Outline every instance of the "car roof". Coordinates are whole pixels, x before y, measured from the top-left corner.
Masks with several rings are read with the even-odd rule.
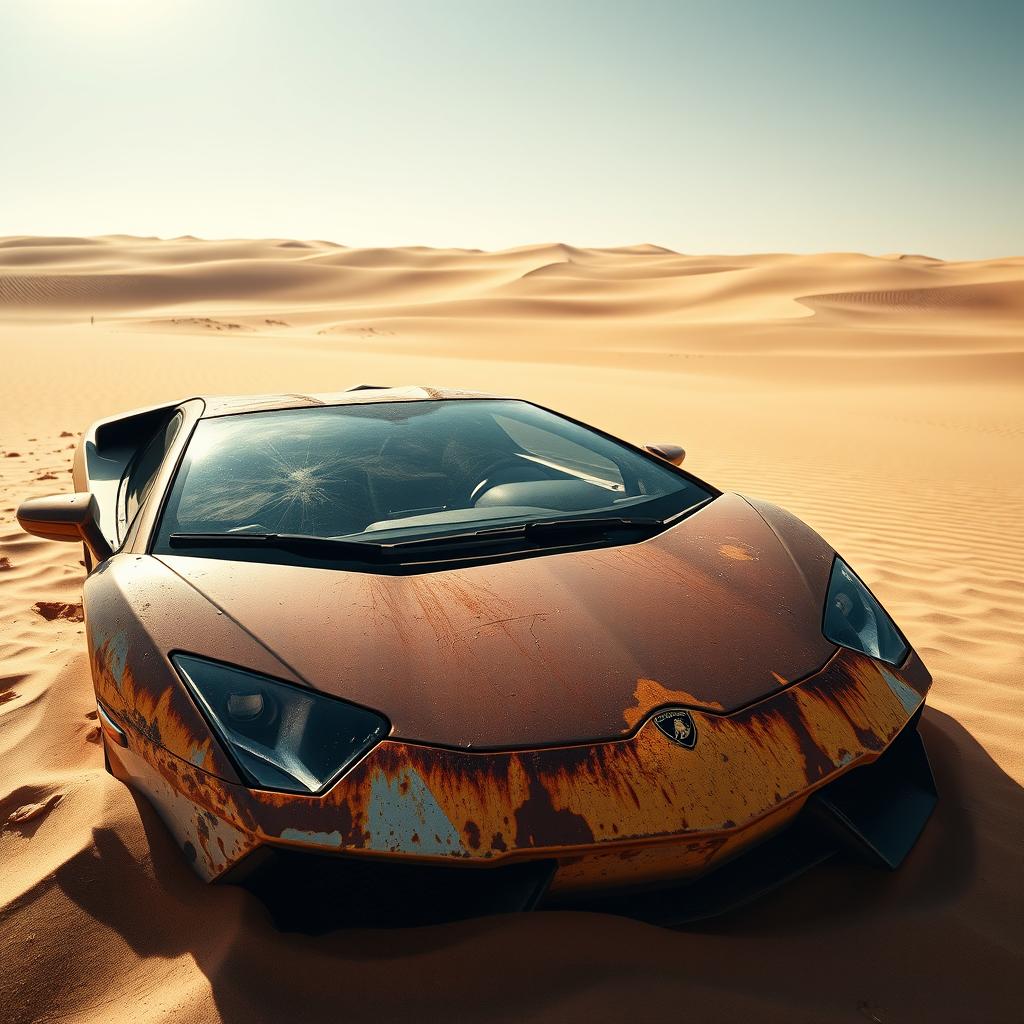
[[[414,401],[437,401],[467,399],[493,399],[501,396],[449,388],[439,388],[423,385],[412,385],[395,387],[363,384],[338,392],[297,394],[229,395],[200,396],[205,404],[203,418],[277,409]]]

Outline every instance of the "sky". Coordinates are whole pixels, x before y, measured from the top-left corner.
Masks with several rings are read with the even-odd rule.
[[[493,249],[557,240],[584,246],[652,242],[684,252],[844,251],[919,252],[954,260],[1024,254],[1024,0],[226,0],[0,0],[0,234],[321,238],[353,246],[427,245]]]

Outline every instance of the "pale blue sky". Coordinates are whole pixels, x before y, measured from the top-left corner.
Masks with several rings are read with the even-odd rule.
[[[951,259],[1024,253],[1024,0],[666,0],[404,0],[0,0],[0,233],[320,237],[351,245],[419,244],[495,248],[555,239],[585,246],[654,241],[687,252],[860,250],[924,252]]]

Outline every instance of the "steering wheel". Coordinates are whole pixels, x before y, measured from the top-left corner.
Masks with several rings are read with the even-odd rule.
[[[477,482],[470,492],[469,499],[470,504],[474,504],[477,498],[486,490],[501,484],[528,480],[533,479],[533,475],[529,473],[529,465],[519,458],[512,456],[508,456],[499,460],[488,468],[487,475]]]

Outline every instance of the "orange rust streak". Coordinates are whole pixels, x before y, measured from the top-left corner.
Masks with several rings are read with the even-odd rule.
[[[128,724],[140,731],[158,736],[160,745],[182,756],[208,773],[231,777],[235,775],[213,743],[205,726],[193,708],[185,709],[179,693],[171,686],[155,691],[137,684],[131,664],[127,662],[119,680],[115,680],[111,671],[108,644],[104,643],[95,654],[93,676],[97,691],[101,698],[118,716],[123,724]],[[193,723],[186,722],[182,712],[191,712]],[[206,735],[198,732],[201,727]]]
[[[709,710],[722,711],[722,706],[719,702],[701,699],[683,690],[670,690],[654,679],[639,678],[634,692],[635,706],[624,710],[623,719],[631,730],[653,710],[664,705],[677,704],[692,708],[704,708]]]
[[[907,713],[871,660],[844,652],[816,677],[777,693],[752,708],[726,716],[693,711],[699,740],[693,752],[670,743],[649,722],[632,739],[594,745],[514,752],[470,752],[428,747],[387,739],[328,793],[318,797],[252,791],[202,773],[133,731],[133,745],[145,747],[147,757],[173,788],[254,840],[278,840],[285,829],[337,835],[337,849],[375,854],[394,852],[421,860],[447,854],[422,852],[433,837],[417,829],[391,848],[374,831],[385,799],[391,811],[401,802],[428,799],[462,839],[448,853],[479,863],[491,858],[549,851],[586,854],[564,877],[565,886],[595,880],[695,871],[769,833],[797,811],[810,791],[858,763],[873,760],[906,722]],[[620,858],[637,844],[665,846],[665,851]],[[661,689],[656,692],[682,703],[682,695]],[[168,711],[157,702],[154,709],[166,719]]]
[[[745,714],[730,716],[696,715],[700,755],[685,752],[666,742],[654,728],[644,728],[634,739],[594,747],[507,754],[459,754],[393,742],[386,758],[373,755],[328,797],[336,801],[360,793],[354,802],[361,807],[374,772],[395,779],[399,765],[419,775],[455,827],[462,830],[469,821],[483,838],[478,855],[487,855],[490,834],[508,835],[515,814],[531,799],[530,779],[539,779],[550,799],[550,810],[583,820],[597,842],[693,830],[724,830],[752,821],[862,758],[872,758],[906,721],[905,713],[873,665],[850,661],[848,673],[834,672],[843,704],[828,693],[828,685],[792,688]],[[547,841],[557,846],[561,837],[551,833]],[[871,734],[870,746],[861,734]]]

